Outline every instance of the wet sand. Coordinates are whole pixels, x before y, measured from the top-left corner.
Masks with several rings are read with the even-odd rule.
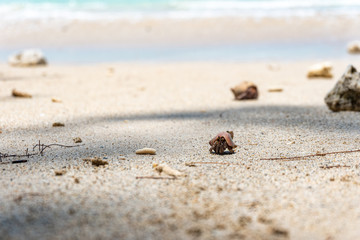
[[[327,109],[323,99],[350,62],[334,60],[334,79],[307,80],[306,71],[311,62],[203,63],[199,62],[144,64],[116,63],[79,66],[69,65],[54,65],[36,68],[12,68],[6,65],[0,65],[0,107],[1,153],[20,154],[37,143],[74,145],[73,138],[80,137],[84,145],[74,148],[53,147],[45,150],[44,155],[30,158],[25,164],[1,164],[0,189],[0,236],[5,239],[222,239],[354,239],[360,238],[360,196],[359,153],[320,156],[294,161],[262,161],[261,158],[303,155],[336,151],[359,149],[359,113],[349,112],[334,113]],[[208,141],[218,133],[227,130],[234,130],[234,141],[240,146],[234,155],[210,155]],[[258,85],[260,92],[259,100],[235,102],[229,88],[244,80],[250,80]],[[152,162],[166,163],[174,168],[185,172],[188,176],[171,180],[135,179],[139,176],[159,176],[152,168]],[[110,163],[103,167],[95,167],[82,160],[90,157],[102,157]],[[157,149],[157,155],[150,156],[135,155],[136,149],[150,147]],[[33,94],[31,99],[12,98],[11,92],[13,88]],[[189,162],[225,162],[237,165],[213,165],[199,164],[194,167],[185,166]],[[280,87],[284,92],[267,92],[271,87]],[[53,122],[63,122],[65,127],[52,127]],[[63,176],[55,176],[56,170],[67,170]],[[52,98],[62,99],[62,103],[53,103]],[[359,60],[353,65],[360,67]]]

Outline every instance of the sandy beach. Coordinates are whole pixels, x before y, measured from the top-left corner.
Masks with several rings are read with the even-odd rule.
[[[360,39],[360,5],[355,1],[326,1],[310,0],[299,1],[265,0],[197,1],[175,0],[102,1],[64,0],[16,0],[0,2],[0,240],[45,239],[268,239],[360,240],[360,119],[357,112],[331,112],[323,100],[350,64],[360,69],[360,55],[347,53],[348,42]],[[27,67],[14,67],[6,62],[10,54],[27,48],[39,48],[45,55],[47,66]],[[232,130],[237,148],[234,154],[215,155],[209,152],[209,141],[219,133]],[[257,85],[259,92],[258,100],[236,101],[230,89],[243,81],[251,81]],[[307,79],[309,66],[323,61],[331,61],[333,78]],[[182,176],[174,177],[157,172],[165,164],[179,171]],[[154,148],[157,155],[139,155],[134,152],[143,148]],[[10,62],[17,62],[20,57],[12,57]],[[29,98],[13,97],[18,94]]]
[[[4,154],[22,154],[40,141],[49,144],[80,145],[74,148],[53,147],[44,151],[44,155],[31,157],[26,163],[12,164],[1,164],[0,189],[0,235],[2,239],[325,239],[360,239],[360,197],[359,152],[320,156],[293,161],[265,161],[260,159],[359,149],[359,120],[357,112],[331,112],[324,103],[324,96],[335,84],[349,63],[360,68],[360,61],[333,60],[335,78],[311,80],[306,79],[307,68],[316,61],[229,63],[214,62],[150,63],[117,63],[86,65],[51,64],[47,67],[25,68],[13,68],[4,64],[0,65],[0,135],[1,139],[0,152]],[[235,154],[219,156],[209,153],[209,140],[220,131],[234,130],[234,141],[239,146]],[[257,101],[234,101],[230,88],[244,80],[252,81],[258,85],[260,94]],[[152,167],[153,162],[164,163],[188,175],[174,180],[158,179],[135,179],[140,176],[160,176]],[[136,155],[134,151],[144,147],[156,148],[158,154],[151,156]],[[95,167],[82,159],[98,157],[108,161],[108,165]],[[10,93],[15,88],[33,95],[30,99],[13,98]],[[234,165],[208,164],[185,165],[190,162],[226,162]],[[64,127],[51,127],[54,122],[65,123]],[[274,87],[283,89],[283,92],[267,92]],[[74,137],[80,137],[83,142],[79,144],[73,142]],[[54,173],[60,170],[67,170],[60,177]],[[52,97],[59,99],[61,103],[51,102]]]
[[[360,27],[359,16],[325,16],[275,18],[271,17],[256,18],[234,17],[225,17],[190,19],[165,19],[148,18],[133,20],[126,19],[94,21],[51,19],[46,21],[36,20],[18,21],[0,24],[2,35],[0,42],[1,47],[17,48],[38,46],[42,48],[46,47],[93,46],[120,46],[124,47],[161,46],[184,46],[193,45],[197,46],[206,45],[258,43],[291,42],[340,42],[344,43],[359,37],[358,31]]]

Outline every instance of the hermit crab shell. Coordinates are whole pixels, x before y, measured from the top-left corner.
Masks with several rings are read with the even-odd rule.
[[[258,95],[258,92],[257,87],[254,83],[246,81],[245,81],[232,88],[231,89],[234,95],[236,100],[253,99],[257,99]]]
[[[233,148],[237,147],[233,141],[232,139],[234,135],[232,131],[228,131],[226,132],[222,132],[216,135],[213,139],[209,141],[209,144],[212,146],[217,139],[223,137],[226,141],[227,145],[232,148]]]

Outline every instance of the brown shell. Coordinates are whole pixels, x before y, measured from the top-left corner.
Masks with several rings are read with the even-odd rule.
[[[232,91],[234,95],[236,100],[251,99],[257,99],[258,95],[258,92],[257,87],[254,83],[245,81],[241,83],[233,88],[231,88],[231,92]]]
[[[232,131],[228,131],[226,132],[222,132],[218,134],[211,140],[210,140],[209,144],[212,146],[216,140],[220,137],[220,138],[223,137],[226,141],[227,145],[233,148],[237,147],[236,146],[232,139],[233,137],[234,136]]]

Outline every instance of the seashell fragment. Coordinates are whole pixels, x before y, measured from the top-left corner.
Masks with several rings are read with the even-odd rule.
[[[170,176],[176,177],[185,176],[186,176],[186,174],[177,170],[172,168],[166,164],[161,164],[153,163],[153,166],[154,170],[158,172],[159,174],[164,173]]]
[[[307,77],[310,78],[332,78],[333,76],[331,72],[331,71],[333,67],[331,63],[329,62],[322,62],[324,63],[319,63],[311,66],[308,71]]]
[[[348,53],[353,54],[360,54],[360,41],[354,41],[349,43],[347,48],[348,52]]]
[[[257,99],[258,97],[258,92],[257,87],[254,83],[245,81],[232,88],[231,89],[231,90],[233,93],[236,100],[242,100],[253,99]]]
[[[11,66],[18,67],[31,67],[36,66],[47,65],[47,61],[44,56],[40,49],[29,49],[17,53],[9,57],[8,61]]]
[[[13,97],[26,98],[32,98],[32,95],[25,92],[18,91],[15,89],[12,90],[12,95]]]
[[[136,150],[136,154],[143,155],[156,155],[156,150],[152,148],[142,148],[144,149],[140,149]]]

